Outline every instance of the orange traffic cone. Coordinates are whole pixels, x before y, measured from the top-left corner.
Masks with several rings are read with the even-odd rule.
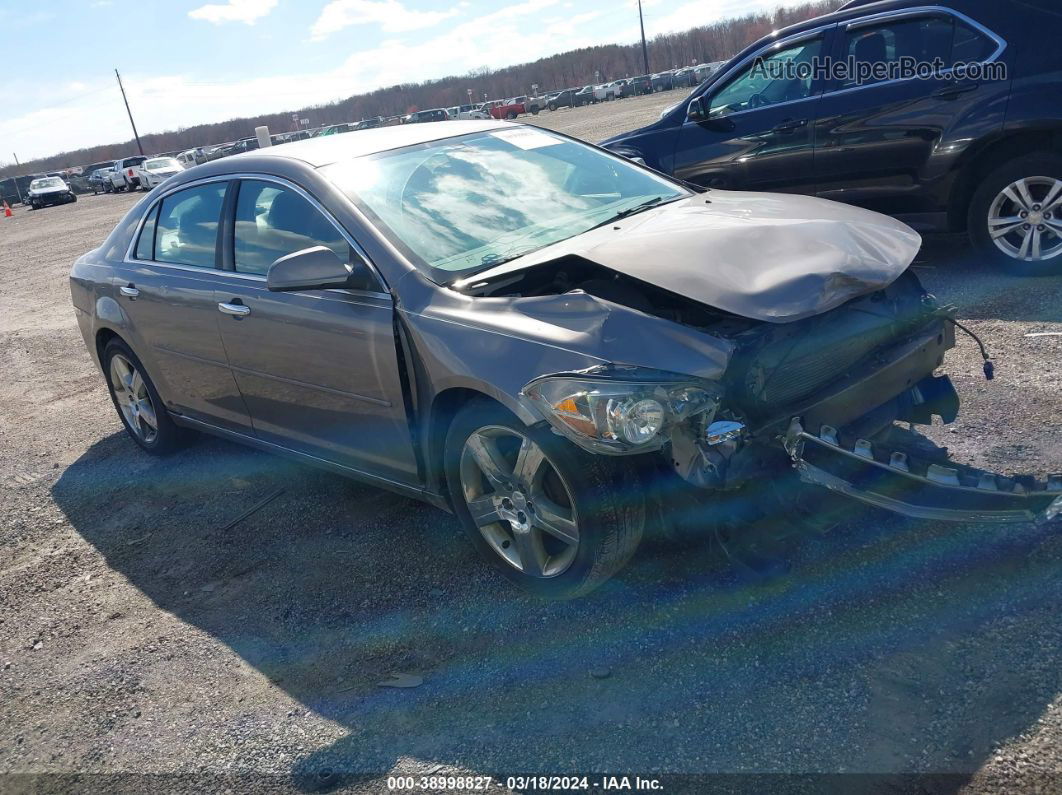
[[[12,211],[6,200],[3,201],[4,213],[4,217],[12,217],[13,215]]]

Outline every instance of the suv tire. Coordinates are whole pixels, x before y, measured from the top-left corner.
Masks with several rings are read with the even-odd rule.
[[[626,565],[640,542],[645,521],[645,504],[629,466],[620,466],[615,458],[586,453],[544,424],[529,427],[496,402],[486,399],[473,400],[456,413],[445,439],[444,460],[447,487],[454,510],[471,541],[501,574],[527,591],[546,598],[568,599],[590,592]],[[484,455],[491,465],[481,465]]]
[[[1062,155],[1051,152],[1035,152],[1009,161],[997,167],[983,179],[972,197],[967,221],[970,238],[977,252],[1000,268],[1014,275],[1039,276],[1062,272]],[[1042,259],[1034,257],[1038,237]],[[994,239],[990,227],[998,232],[1009,230]]]

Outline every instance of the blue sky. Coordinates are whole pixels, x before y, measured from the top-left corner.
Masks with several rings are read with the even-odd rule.
[[[422,0],[158,0],[0,0],[0,30],[4,33],[5,67],[0,86],[0,163],[10,162],[14,152],[21,161],[77,147],[128,139],[130,132],[112,70],[120,69],[140,131],[144,133],[325,102],[398,82],[416,81],[533,60],[544,55],[591,44],[635,41],[639,36],[635,0],[457,0],[447,3]],[[790,3],[794,0],[643,0],[647,37]]]

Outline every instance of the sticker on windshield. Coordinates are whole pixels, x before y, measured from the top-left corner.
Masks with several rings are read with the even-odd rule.
[[[529,150],[562,143],[562,140],[536,129],[528,127],[492,131],[491,135],[524,150]]]

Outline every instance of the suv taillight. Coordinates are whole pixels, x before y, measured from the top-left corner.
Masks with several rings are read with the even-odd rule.
[[[129,168],[127,174],[128,172],[128,176],[133,176],[134,174],[134,172],[132,168]]]

